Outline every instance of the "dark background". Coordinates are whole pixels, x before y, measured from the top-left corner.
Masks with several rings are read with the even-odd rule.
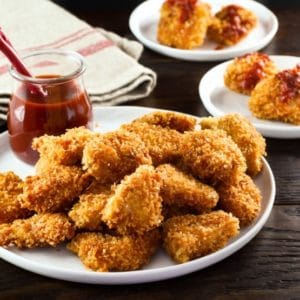
[[[110,1],[104,0],[52,0],[55,2],[66,8],[73,8],[82,10],[87,11],[97,9],[103,9],[122,10],[126,9],[131,10],[140,3],[144,0],[108,0]],[[262,3],[267,6],[278,7],[296,6],[300,6],[300,0],[256,0]],[[204,2],[213,2],[213,0],[204,0]],[[241,0],[241,6],[243,1]]]

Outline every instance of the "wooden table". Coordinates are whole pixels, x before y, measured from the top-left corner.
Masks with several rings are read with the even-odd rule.
[[[203,270],[180,278],[154,283],[126,286],[97,286],[65,282],[44,277],[25,271],[5,262],[0,259],[0,299],[145,299],[300,299],[300,139],[290,140],[267,139],[268,160],[273,170],[276,179],[277,191],[275,204],[270,217],[264,228],[249,244],[233,255],[219,263]],[[154,92],[147,98],[134,102],[130,104],[175,110],[200,116],[208,115],[199,98],[197,89],[199,81],[205,72],[215,65],[215,63],[187,62],[177,60],[159,55],[146,48],[140,62],[154,70],[158,73],[158,84]],[[279,18],[280,28],[274,40],[264,51],[269,54],[295,55],[300,57],[300,45],[299,40],[300,24],[299,19],[300,11],[299,7],[273,9]],[[98,11],[81,13],[73,10],[73,12],[93,25],[106,28],[127,37],[132,38],[128,28],[128,22],[129,12],[113,12]],[[5,125],[1,122],[1,131],[5,130]]]

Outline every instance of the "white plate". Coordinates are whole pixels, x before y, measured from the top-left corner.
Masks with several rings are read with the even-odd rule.
[[[258,24],[250,33],[246,38],[236,45],[219,50],[215,50],[217,44],[213,42],[206,40],[202,46],[191,50],[177,49],[160,44],[157,40],[156,36],[160,13],[160,9],[164,0],[149,0],[140,4],[132,13],[129,20],[129,27],[136,38],[149,48],[159,53],[172,57],[184,60],[197,61],[212,61],[228,59],[249,52],[256,51],[266,46],[272,39],[275,35],[278,29],[278,21],[275,15],[268,9],[260,3],[250,0],[216,0],[212,1],[206,0],[212,7],[213,14],[226,5],[233,4],[240,5],[252,11],[258,18]]]
[[[295,138],[300,138],[300,126],[299,126],[277,121],[270,121],[256,118],[252,114],[248,107],[248,101],[249,97],[232,91],[225,86],[224,81],[224,75],[227,65],[233,61],[228,61],[216,66],[207,72],[202,78],[199,85],[199,93],[204,106],[211,115],[216,116],[221,116],[230,113],[239,113],[247,117],[262,134],[267,137],[286,139]],[[280,70],[292,68],[298,63],[300,63],[300,57],[288,56],[270,56]]]
[[[238,250],[251,240],[261,229],[267,220],[273,205],[275,194],[275,184],[273,175],[268,163],[264,160],[264,165],[262,173],[255,180],[263,195],[262,206],[262,210],[256,221],[249,227],[242,229],[238,237],[234,239],[224,248],[214,253],[198,259],[182,264],[176,264],[161,250],[152,258],[151,263],[142,270],[127,272],[117,272],[105,273],[89,271],[83,266],[78,258],[63,247],[56,249],[46,249],[20,250],[13,248],[5,249],[0,247],[0,258],[29,271],[54,278],[77,282],[97,284],[129,284],[156,281],[175,277],[193,272],[204,268],[220,261]],[[146,113],[153,111],[153,109],[138,107],[125,107],[102,107],[94,109],[94,116],[96,121],[101,125],[99,128],[104,131],[115,129],[119,127],[122,123],[131,121],[133,119]],[[0,172],[12,170],[23,177],[28,174],[33,174],[32,168],[16,159],[13,155],[8,145],[8,134],[4,133],[0,135],[0,147],[1,151],[0,160]]]

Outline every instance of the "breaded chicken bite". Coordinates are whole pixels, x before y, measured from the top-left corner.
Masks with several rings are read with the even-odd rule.
[[[220,129],[225,131],[232,139],[238,146],[242,152],[246,160],[247,166],[247,171],[251,176],[255,176],[261,171],[262,167],[262,156],[266,154],[266,143],[263,137],[250,122],[247,118],[239,114],[229,114],[219,118],[214,118],[210,117],[201,119],[201,127],[204,129]]]
[[[250,32],[257,24],[257,17],[249,10],[237,5],[232,4],[224,7],[218,12],[216,14],[212,20],[208,28],[207,34],[210,39],[216,42],[221,46],[230,46],[236,44],[246,37]]]
[[[13,223],[0,225],[0,246],[9,246],[13,245],[19,248],[29,248],[49,246],[54,247],[63,242],[72,238],[75,232],[73,225],[64,214],[60,213],[50,214],[52,213],[44,213],[35,215],[28,219],[16,220]]]
[[[48,212],[59,212],[69,208],[76,199],[90,183],[90,177],[82,171],[79,167],[73,166],[65,166],[60,165],[51,167],[48,172],[45,172],[39,175],[29,176],[25,179],[23,193],[19,198],[22,207],[39,213]]]
[[[214,130],[207,129],[195,132],[187,132],[183,135],[182,146],[182,162],[192,173],[196,177],[212,185],[223,181],[228,182],[233,181],[237,178],[239,174],[245,172],[247,167],[245,159],[241,151],[229,136],[222,130]]]
[[[83,152],[83,160],[82,158],[83,167],[88,173],[97,179],[100,183],[107,184],[111,184],[120,181],[124,176],[134,172],[137,167],[143,164],[151,164],[152,162],[149,152],[144,142],[140,139],[138,135],[120,130],[116,131],[110,132],[93,139],[89,142],[86,145]]]
[[[113,195],[113,190],[111,185],[104,185],[97,183],[99,182],[94,181],[88,189],[79,197],[79,201],[72,207],[68,214],[71,219],[75,224],[77,228],[91,230],[100,230],[102,222],[102,212],[109,198],[109,197]]]
[[[145,144],[147,148],[152,159],[153,165],[157,166],[164,163],[171,163],[175,162],[179,159],[180,155],[180,145],[182,138],[182,134],[176,130],[165,128],[158,126],[146,123],[139,122],[135,122],[130,124],[126,124],[121,127],[123,131],[124,130],[138,135]]]
[[[115,229],[118,233],[123,234],[142,233],[150,230],[160,225],[162,221],[162,200],[160,194],[160,188],[161,182],[160,177],[152,166],[144,165],[138,168],[134,173],[125,177],[115,189],[115,193],[108,201],[102,213],[103,217],[103,221],[107,224],[109,228]]]
[[[196,118],[181,113],[175,112],[154,111],[154,112],[145,115],[141,117],[134,120],[133,123],[138,122],[147,123],[153,125],[157,125],[162,127],[165,128],[173,129],[182,133],[186,131],[193,131],[196,125]]]
[[[32,148],[38,151],[41,157],[46,159],[50,164],[55,163],[65,165],[74,165],[81,162],[83,149],[87,141],[93,137],[97,134],[84,127],[79,127],[77,128],[68,129],[65,134],[58,136],[44,135],[33,140]],[[44,168],[47,165],[43,165]]]
[[[249,176],[245,174],[241,174],[239,180],[235,183],[223,183],[216,187],[217,191],[219,192],[220,198],[219,204],[221,208],[239,218],[241,226],[245,226],[250,224],[258,215],[260,213],[262,196],[258,188],[253,181]]]
[[[300,63],[295,68],[288,70],[281,71],[275,75],[267,77],[260,82],[255,88],[252,93],[248,104],[251,111],[257,118],[269,120],[276,120],[293,124],[300,125]]]
[[[200,2],[196,0],[166,0],[163,4],[160,11],[160,18],[158,26],[157,39],[161,44],[181,49],[191,49],[202,45],[206,35],[207,28],[211,20],[210,6],[208,4]]]
[[[156,251],[160,242],[160,234],[158,230],[155,230],[136,236],[133,235],[121,236],[115,236],[99,233],[81,233],[76,235],[71,242],[67,245],[68,249],[77,254],[85,266],[95,271],[103,272],[112,271],[129,271],[138,269],[147,264],[148,264],[151,257]]]
[[[256,52],[252,53],[249,53],[239,57],[235,58],[227,67],[224,76],[224,83],[230,90],[247,95],[251,95],[251,93],[255,87],[262,79],[266,77],[274,74],[277,72],[277,68],[274,63],[267,54]]]
[[[163,225],[163,239],[164,247],[169,255],[178,263],[183,263],[196,258],[201,257],[216,251],[224,247],[228,243],[230,239],[236,236],[239,232],[239,223],[238,219],[229,214],[222,211],[215,211],[210,213],[199,215],[189,215],[174,217],[167,220]]]
[[[0,173],[0,224],[5,223],[9,223],[16,219],[28,217],[30,213],[27,209],[21,208],[20,202],[18,201],[18,197],[23,191],[23,182],[17,175],[12,172],[8,172],[4,173]]]
[[[218,201],[219,196],[215,189],[201,182],[190,175],[183,172],[174,166],[167,164],[158,166],[156,170],[160,175],[162,179],[162,184],[160,193],[162,197],[164,205],[170,206],[174,205],[178,207],[185,207],[193,209],[198,212],[208,211],[215,207]]]

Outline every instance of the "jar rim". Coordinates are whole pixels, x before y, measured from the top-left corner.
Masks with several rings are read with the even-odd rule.
[[[10,65],[9,71],[12,77],[18,80],[29,83],[36,84],[56,84],[72,80],[78,77],[83,74],[86,68],[83,57],[77,52],[69,50],[53,49],[44,49],[46,50],[41,50],[33,52],[21,57],[23,59],[36,56],[43,55],[54,55],[52,54],[68,57],[70,57],[75,60],[79,64],[76,70],[68,74],[57,77],[49,78],[40,78],[28,76],[22,74],[17,71],[13,65]]]

